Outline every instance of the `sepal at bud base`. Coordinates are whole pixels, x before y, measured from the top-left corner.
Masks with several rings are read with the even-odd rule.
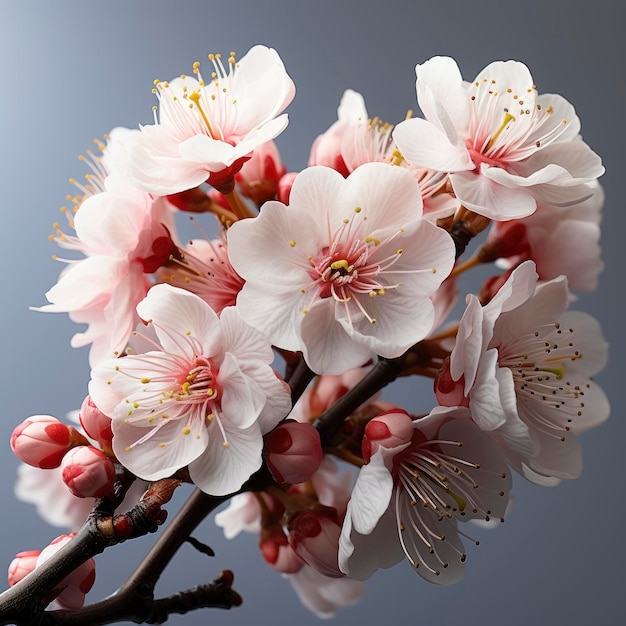
[[[71,426],[65,425],[56,418],[48,415],[36,415],[28,418],[14,429],[11,436],[10,445],[15,455],[22,461],[28,464],[41,469],[51,469],[59,467],[64,456],[71,448],[77,445],[83,445],[88,443],[84,436]]]
[[[41,550],[29,550],[20,552],[19,552],[10,564],[8,570],[8,584],[12,586],[20,582],[23,578],[34,570],[37,564],[37,560],[40,554]]]
[[[289,420],[279,425],[266,436],[264,452],[267,464],[274,478],[280,483],[287,483],[296,484],[309,480],[314,472],[319,468],[323,455],[319,433],[312,425]]]
[[[95,580],[95,562],[92,557],[83,563],[65,578],[59,585],[60,594],[54,599],[61,608],[69,610],[79,610],[84,604],[85,596],[91,588]],[[47,547],[42,550],[37,560],[37,566],[42,565],[74,537],[76,533],[61,535],[53,540]]]
[[[61,464],[61,474],[64,482],[75,497],[93,497],[98,498],[103,497],[110,493],[113,489],[115,470],[113,463],[103,452],[91,446],[79,446],[71,450],[65,455]]]

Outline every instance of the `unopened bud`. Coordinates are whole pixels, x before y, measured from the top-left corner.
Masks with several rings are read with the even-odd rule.
[[[268,466],[274,478],[280,483],[296,484],[309,480],[312,474],[319,468],[323,455],[320,438],[317,429],[307,423],[302,423],[294,421],[288,421],[279,425],[266,437],[265,446],[265,455]]]
[[[362,445],[363,458],[366,463],[370,462],[371,457],[381,446],[388,449],[392,449],[410,442],[414,429],[412,420],[406,411],[399,409],[398,409],[379,415],[367,423],[365,430]]]
[[[111,492],[113,488],[115,469],[111,460],[101,451],[91,446],[79,446],[69,451],[64,457],[61,464],[61,474],[64,482],[75,497],[103,497]]]
[[[16,584],[35,569],[39,555],[41,551],[37,550],[29,550],[18,553],[9,566],[8,571],[8,583],[11,587]]]
[[[442,367],[435,378],[434,387],[435,393],[438,403],[442,406],[452,407],[457,406],[469,407],[469,400],[464,396],[465,377],[462,375],[459,380],[455,381],[452,377],[450,370],[450,359],[448,356],[444,361]]]
[[[295,573],[301,569],[304,563],[301,557],[297,555],[291,546],[285,533],[279,524],[275,524],[261,530],[259,543],[259,547],[266,562],[274,569],[279,572],[288,574]]]
[[[62,590],[55,599],[61,608],[69,610],[79,610],[84,604],[85,596],[91,588],[95,580],[95,562],[93,558],[89,558],[71,573],[60,583],[58,588]],[[37,560],[37,566],[40,566],[55,554],[60,549],[72,539],[75,533],[61,535],[54,540],[47,547],[42,550]]]
[[[289,542],[296,553],[307,563],[320,573],[326,576],[338,578],[344,576],[338,565],[338,549],[341,526],[336,519],[332,519],[329,515],[309,510],[302,510],[294,514],[288,522]]]
[[[112,420],[98,409],[89,396],[87,396],[82,403],[79,413],[79,420],[86,434],[106,448],[110,448],[113,436],[111,425]]]
[[[278,200],[284,204],[288,206],[290,195],[291,189],[296,176],[297,176],[297,172],[288,172],[283,176],[281,177],[278,183]]]
[[[64,424],[54,417],[47,415],[36,415],[28,418],[13,430],[10,442],[11,447],[15,455],[22,461],[28,464],[41,469],[51,469],[59,466],[64,456],[73,446],[87,443],[86,439],[72,427]]]

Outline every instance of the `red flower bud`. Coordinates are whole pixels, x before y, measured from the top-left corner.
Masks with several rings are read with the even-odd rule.
[[[469,407],[469,400],[464,396],[465,378],[463,374],[458,381],[453,381],[450,371],[450,360],[448,356],[444,361],[441,369],[438,373],[435,379],[434,388],[437,400],[441,406],[453,407],[456,406],[462,406]]]
[[[30,465],[43,469],[51,469],[59,466],[65,454],[75,443],[73,439],[73,428],[62,423],[54,417],[47,415],[36,415],[28,418],[13,430],[10,442],[11,447],[15,455],[22,461]]]
[[[61,608],[69,610],[78,610],[83,606],[86,593],[91,589],[95,580],[95,562],[92,557],[82,564],[65,578],[59,585],[60,593],[55,599]],[[73,538],[75,533],[61,535],[54,540],[47,547],[42,550],[37,561],[37,566],[41,565]]]
[[[8,571],[8,583],[11,587],[20,581],[27,575],[35,569],[38,557],[41,551],[37,550],[29,550],[18,553],[9,566]]]
[[[388,449],[392,449],[410,442],[414,430],[411,418],[406,411],[399,409],[398,409],[379,415],[371,420],[367,425],[365,429],[362,445],[363,458],[366,463],[370,462],[371,457],[377,450],[381,446]]]
[[[111,427],[111,418],[100,411],[92,401],[90,396],[87,396],[82,403],[79,414],[79,419],[82,426],[87,435],[99,443],[105,448],[110,448],[113,435]]]
[[[267,435],[265,442],[265,456],[267,464],[274,478],[280,483],[289,483],[294,484],[304,482],[310,479],[311,475],[319,468],[323,455],[319,434],[317,430],[309,424],[292,421],[286,421],[278,426]]]
[[[345,575],[339,570],[338,561],[338,548],[341,526],[336,519],[332,519],[329,515],[308,510],[303,510],[294,514],[288,522],[289,542],[296,554],[320,573],[326,576],[338,578]]]
[[[266,562],[274,569],[282,573],[295,573],[301,569],[305,562],[296,553],[290,545],[287,537],[280,524],[274,524],[266,528],[262,528],[260,534],[259,547]]]
[[[79,446],[71,450],[64,456],[61,466],[61,474],[64,482],[75,497],[102,497],[110,493],[113,488],[115,469],[111,460],[101,451],[91,446]]]

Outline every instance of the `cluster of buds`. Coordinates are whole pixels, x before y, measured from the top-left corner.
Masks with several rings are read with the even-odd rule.
[[[104,497],[112,491],[115,477],[115,467],[109,454],[112,436],[110,425],[111,420],[99,411],[87,396],[78,415],[86,434],[103,447],[103,451],[90,444],[89,440],[73,426],[64,423],[51,415],[36,415],[28,418],[14,429],[11,438],[11,447],[15,455],[23,462],[34,467],[46,470],[60,469],[62,480],[74,496],[81,498],[97,498]]]

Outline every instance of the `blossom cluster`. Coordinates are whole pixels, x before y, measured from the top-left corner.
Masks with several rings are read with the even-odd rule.
[[[305,606],[324,617],[358,600],[373,572],[406,560],[422,578],[436,584],[452,584],[463,578],[467,554],[462,523],[503,519],[509,508],[513,473],[544,487],[581,473],[580,434],[602,423],[609,415],[609,402],[593,378],[606,365],[608,348],[596,319],[570,308],[577,291],[594,291],[600,271],[601,158],[583,141],[575,108],[561,95],[539,94],[527,66],[517,61],[493,62],[467,82],[452,58],[434,57],[416,66],[416,98],[422,115],[391,124],[368,114],[363,96],[348,88],[340,100],[336,122],[316,138],[303,171],[287,171],[274,140],[286,127],[295,86],[276,50],[257,45],[242,57],[209,54],[209,75],[194,62],[192,74],[154,83],[154,122],[136,129],[114,128],[84,160],[91,167],[51,239],[73,254],[39,311],[64,312],[86,328],[71,339],[74,347],[89,345],[90,383],[79,416],[85,435],[49,416],[30,418],[13,432],[12,449],[31,469],[21,474],[21,484],[35,472],[57,477],[39,484],[37,502],[63,481],[66,499],[100,498],[113,489],[113,461],[144,482],[179,476],[208,494],[232,498],[215,520],[229,539],[242,531],[259,533],[260,553],[271,567],[289,578]],[[429,412],[418,415],[379,394],[378,365],[395,362],[398,376],[422,375],[434,381]],[[467,297],[460,320],[453,320],[464,274],[477,265],[492,263],[496,275]],[[183,214],[198,225],[198,238],[182,243],[176,225]],[[66,515],[53,520],[69,527]]]

